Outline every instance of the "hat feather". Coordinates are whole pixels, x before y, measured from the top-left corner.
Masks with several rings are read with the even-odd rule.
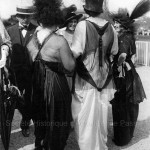
[[[131,17],[130,15],[130,19],[135,19],[140,17],[147,13],[150,9],[150,0],[141,0],[136,6],[132,12]]]

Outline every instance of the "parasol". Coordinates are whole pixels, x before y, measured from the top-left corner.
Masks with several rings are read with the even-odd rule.
[[[19,95],[20,95],[18,88],[14,86],[10,86],[9,84],[9,80],[7,78],[6,80],[4,68],[1,68],[0,71],[0,116],[1,132],[1,137],[5,150],[8,150],[9,148],[10,137],[11,131],[12,120],[13,118],[16,105],[17,100]]]

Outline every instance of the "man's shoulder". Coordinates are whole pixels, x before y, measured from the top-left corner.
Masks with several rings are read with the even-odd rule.
[[[18,23],[12,25],[8,27],[7,26],[7,31],[10,31],[16,29],[14,28],[18,28]]]

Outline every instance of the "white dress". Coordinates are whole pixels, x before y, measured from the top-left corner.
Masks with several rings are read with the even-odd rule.
[[[107,123],[108,105],[109,101],[113,98],[114,94],[114,88],[113,81],[111,81],[107,87],[100,92],[78,76],[76,76],[75,83],[75,93],[72,98],[72,114],[75,124],[75,131],[80,150],[106,150],[108,149],[106,145],[107,139]],[[78,57],[79,55],[84,53],[86,34],[86,25],[85,21],[81,21],[77,26],[74,34],[72,46],[71,48],[73,53],[75,57]],[[83,61],[88,71],[92,63],[95,67],[93,68],[98,68],[98,65],[96,61],[95,62],[91,62],[93,57],[93,54],[91,54]],[[108,69],[104,67],[100,72],[101,73],[95,74],[91,74],[96,83],[100,83],[101,82],[103,77],[105,78],[106,77],[102,75],[102,70],[105,72]],[[114,34],[114,42],[111,50],[111,54],[114,55],[118,52],[117,36],[118,35]],[[100,26],[106,25],[106,21],[102,19],[98,18],[89,18],[89,20],[96,23]],[[97,70],[93,72],[97,73]]]
[[[66,28],[65,28],[58,30],[58,32],[59,34],[64,36],[64,37],[67,41],[70,47],[72,43],[73,34],[72,34],[68,32],[67,32]]]

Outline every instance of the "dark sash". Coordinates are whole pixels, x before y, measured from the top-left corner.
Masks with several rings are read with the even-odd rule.
[[[99,92],[103,90],[109,83],[112,78],[112,74],[111,63],[109,59],[110,58],[107,58],[109,63],[108,66],[109,64],[109,70],[107,78],[104,84],[101,88],[97,87],[96,83],[95,82],[85,66],[82,60],[83,60],[82,57],[83,56],[81,56],[77,58],[76,63],[76,73],[83,79],[89,83],[99,91]],[[109,23],[108,23],[102,28],[99,27],[99,26],[92,22],[89,22],[93,24],[93,25],[96,29],[99,35],[102,37],[102,36],[105,32],[108,27]],[[100,42],[99,40],[99,61],[102,60],[102,45],[100,45],[101,40]],[[107,50],[108,52],[107,51],[107,56],[109,55],[110,57],[110,53],[112,46],[113,42],[113,38],[109,45]],[[100,67],[102,64],[103,63],[100,63]]]

